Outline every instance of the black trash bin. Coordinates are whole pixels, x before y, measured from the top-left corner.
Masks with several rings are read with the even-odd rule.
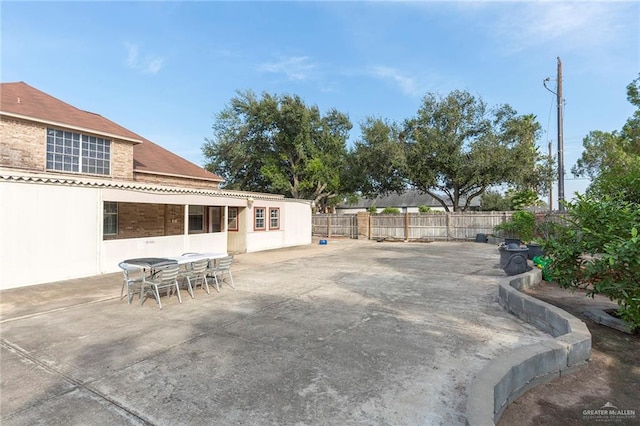
[[[487,234],[479,233],[477,234],[476,235],[475,242],[486,243],[488,240]]]
[[[520,274],[526,272],[528,269],[528,265],[527,261],[529,248],[516,248],[500,247],[500,266],[505,272],[509,276]]]

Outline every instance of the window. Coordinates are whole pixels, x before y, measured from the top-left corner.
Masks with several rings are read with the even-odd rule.
[[[254,211],[254,226],[255,230],[264,230],[266,229],[265,216],[265,208],[255,208]]]
[[[218,206],[209,207],[209,232],[223,232],[223,214],[224,210],[223,207]]]
[[[110,140],[62,130],[47,129],[47,147],[46,168],[49,170],[56,170],[70,172],[79,172],[93,174],[110,175]]]
[[[117,235],[118,231],[118,202],[103,202],[103,235]]]
[[[270,219],[269,228],[272,229],[279,229],[279,215],[280,209],[278,208],[270,208],[269,211],[269,215]]]
[[[228,226],[228,231],[238,231],[239,228],[238,223],[238,207],[229,207],[228,210],[228,221],[227,228]]]
[[[205,224],[204,215],[204,206],[200,205],[189,205],[189,213],[188,230],[191,232],[200,232],[204,231],[204,222]]]

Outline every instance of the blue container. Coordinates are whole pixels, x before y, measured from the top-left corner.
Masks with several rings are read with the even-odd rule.
[[[319,239],[319,244],[322,245],[327,245],[327,240],[323,239],[322,239],[320,241]]]

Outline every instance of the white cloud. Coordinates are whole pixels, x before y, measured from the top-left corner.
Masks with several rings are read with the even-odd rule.
[[[395,85],[399,87],[404,94],[411,96],[422,96],[422,91],[414,77],[408,76],[394,68],[382,66],[377,66],[370,69],[370,74],[379,79],[390,81]]]
[[[273,62],[265,63],[259,66],[259,70],[272,73],[280,73],[285,75],[288,79],[297,81],[309,78],[311,71],[317,67],[314,64],[310,63],[310,58],[306,56],[297,56],[283,59],[278,62]]]
[[[140,56],[140,50],[138,44],[124,43],[127,50],[127,57],[125,63],[129,68],[145,74],[157,74],[162,68],[164,64],[164,58],[155,56],[147,55],[143,57]]]
[[[500,13],[497,22],[498,36],[504,40],[504,44],[509,50],[518,51],[534,46],[553,42],[561,46],[570,46],[575,49],[587,49],[607,45],[619,38],[623,32],[622,22],[626,21],[625,14],[634,12],[625,7],[607,2],[572,2],[541,1],[537,2],[509,4],[508,8],[502,9],[505,5],[501,3],[494,6],[500,10],[505,10],[505,13]]]

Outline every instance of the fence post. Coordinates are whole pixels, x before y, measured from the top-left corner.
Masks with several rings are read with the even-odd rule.
[[[404,240],[406,243],[409,239],[409,214],[407,210],[405,213],[405,223],[404,236],[405,236]]]
[[[369,220],[370,214],[367,212],[358,212],[356,216],[356,237],[357,239],[361,234],[369,239]]]
[[[331,215],[329,214],[327,214],[327,238],[330,238],[331,234]]]
[[[451,212],[446,212],[446,241],[449,241],[450,239],[450,216]]]

